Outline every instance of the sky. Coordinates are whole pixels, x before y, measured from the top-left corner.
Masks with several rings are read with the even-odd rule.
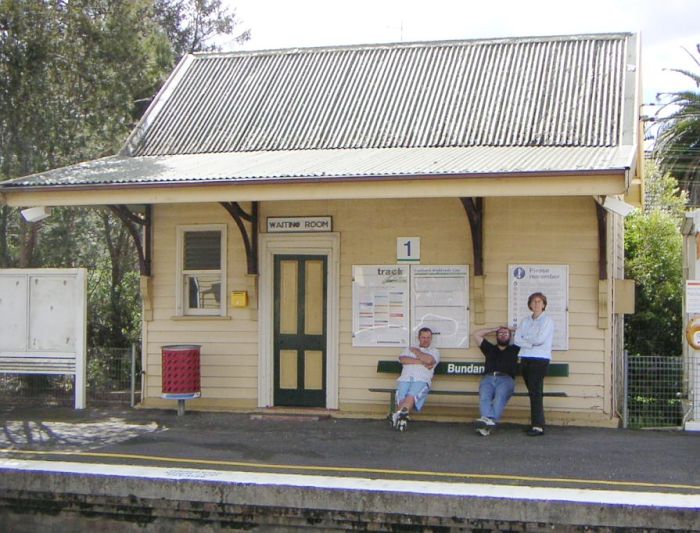
[[[255,0],[222,0],[241,20],[240,29],[251,29],[251,40],[242,47],[231,42],[224,44],[225,49],[245,50],[336,45],[553,35],[618,32],[637,32],[641,34],[642,52],[643,104],[654,104],[658,93],[694,88],[690,79],[667,69],[678,68],[698,72],[698,67],[683,48],[700,57],[695,48],[700,41],[700,0],[584,0],[577,2],[566,0]],[[656,108],[646,105],[642,114],[653,114]]]

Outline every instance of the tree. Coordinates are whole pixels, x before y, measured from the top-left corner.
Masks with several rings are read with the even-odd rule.
[[[682,238],[679,228],[683,220],[687,198],[685,192],[679,191],[677,181],[668,174],[663,174],[649,161],[646,168],[647,186],[643,210],[631,214],[625,220],[625,278],[635,279],[636,293],[636,312],[625,319],[625,347],[631,354],[652,355],[677,355],[681,353],[682,326],[682,290],[683,284],[682,261]]]
[[[215,42],[215,38],[224,35],[233,35],[237,30],[239,22],[235,13],[222,6],[222,0],[154,0],[156,18],[171,42],[176,60],[189,53],[215,51],[220,50],[220,46]],[[250,30],[244,30],[234,37],[235,42],[242,44],[250,39]]]
[[[654,156],[658,161],[662,172],[668,172],[678,179],[683,189],[689,191],[691,205],[700,205],[700,90],[687,90],[660,95],[668,99],[657,115],[657,122],[661,123],[654,150]],[[700,72],[696,73],[682,69],[670,69],[691,79],[696,88],[700,89]],[[700,67],[700,55],[696,58],[688,52],[697,67]],[[660,116],[668,110],[672,111],[667,117]],[[696,50],[700,54],[700,43]]]
[[[220,33],[232,33],[239,21],[223,7],[220,0],[70,0],[0,0],[0,181],[116,153],[182,53],[219,49],[213,39]],[[125,345],[138,334],[138,274],[135,250],[120,222],[109,213],[85,209],[55,209],[51,217],[39,223],[27,224],[15,209],[3,205],[0,209],[0,267],[77,266],[89,268],[89,343]],[[237,36],[240,42],[249,39],[249,31]]]
[[[165,77],[172,63],[170,47],[164,33],[153,20],[151,3],[147,1],[115,2],[92,0],[60,1],[28,0],[22,1],[0,0],[0,178],[9,178],[25,175],[111,153],[119,147],[138,118],[135,102],[154,93]],[[109,249],[99,239],[102,220],[86,209],[55,209],[51,217],[39,223],[27,224],[16,211],[4,205],[0,211],[0,263],[4,266],[35,267],[40,266],[85,267],[90,270],[89,289],[90,343],[109,337],[111,343],[124,344],[133,339],[133,330],[108,322],[115,316],[133,317],[133,309],[125,306],[120,314],[100,312],[99,307],[105,303],[95,295],[115,293],[130,285],[118,277],[97,275]],[[116,252],[114,263],[134,269],[133,250]],[[94,330],[122,331],[124,335],[95,335]],[[100,284],[113,285],[115,289],[100,289]],[[126,269],[122,266],[117,271],[123,274]]]
[[[169,50],[165,36],[149,15],[150,3],[145,0],[122,2],[79,0],[68,2],[40,0],[0,0],[0,179],[22,176],[112,153],[119,147],[137,119],[134,110],[134,101],[156,91],[171,61],[163,57],[163,50]],[[38,266],[35,253],[40,225],[24,223],[16,214],[3,207],[1,240],[7,235],[17,235],[17,255],[9,255],[13,247],[7,242],[0,244],[4,266]]]
[[[113,153],[119,148],[139,117],[137,102],[155,93],[172,65],[171,47],[164,32],[154,20],[152,3],[147,0],[116,2],[105,0],[0,0],[0,179],[17,177]],[[120,296],[124,288],[134,286],[123,281],[135,265],[133,250],[116,250],[113,256],[95,229],[102,227],[105,241],[115,231],[87,209],[55,209],[51,217],[39,223],[26,224],[16,209],[0,208],[0,262],[2,266],[36,267],[40,266],[85,267],[90,270],[89,291],[90,343],[106,340],[121,346],[135,339],[133,330],[122,326],[135,315],[132,307],[124,306],[122,321],[109,322],[122,313],[102,313],[98,307],[106,303],[95,295],[112,295],[111,309],[125,300]],[[120,276],[98,276],[106,256]],[[109,330],[111,335],[93,333]]]

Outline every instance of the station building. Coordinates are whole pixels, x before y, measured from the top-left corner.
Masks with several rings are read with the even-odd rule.
[[[559,342],[552,361],[567,365],[566,375],[548,377],[544,387],[566,393],[544,401],[549,423],[615,426],[619,422],[622,393],[623,302],[629,286],[623,278],[623,217],[618,206],[641,201],[640,46],[636,33],[605,34],[304,48],[188,55],[180,62],[118,154],[5,182],[0,187],[3,201],[12,206],[107,206],[134,230],[142,275],[144,408],[173,406],[162,394],[162,348],[173,345],[200,345],[201,397],[188,403],[188,409],[252,411],[323,411],[335,416],[384,416],[388,395],[370,389],[394,387],[396,375],[377,371],[379,362],[394,359],[422,324],[433,325],[445,364],[484,360],[469,335],[476,328],[515,322],[527,310],[520,291],[538,287],[538,272],[558,326]],[[421,417],[436,419],[471,419],[478,411],[477,396],[431,396]],[[477,376],[437,376],[434,386],[448,390],[478,390]],[[505,421],[525,421],[529,415],[527,397],[514,397],[505,412]]]

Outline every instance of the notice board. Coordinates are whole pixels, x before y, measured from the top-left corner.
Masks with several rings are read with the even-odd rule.
[[[553,320],[554,324],[553,350],[568,350],[568,265],[524,264],[511,264],[508,268],[508,325],[515,329],[521,321],[532,312],[527,308],[527,302],[529,295],[535,292],[542,292],[546,297],[548,301],[546,312]]]
[[[403,347],[409,344],[409,267],[402,265],[354,265],[352,290],[353,294],[353,346],[362,346],[375,347],[388,346]]]
[[[434,333],[434,345],[443,348],[468,347],[469,323],[468,267],[464,265],[353,265],[353,346],[381,347],[391,346],[404,347],[414,342],[421,327],[429,327]]]
[[[448,265],[432,266],[412,265],[410,274],[411,284],[411,303],[412,339],[416,339],[420,328],[429,327],[434,333],[434,345],[440,348],[467,348],[469,333],[468,283],[469,277],[468,265]]]

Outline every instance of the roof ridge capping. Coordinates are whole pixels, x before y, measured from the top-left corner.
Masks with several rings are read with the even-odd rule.
[[[617,40],[630,38],[638,34],[638,32],[627,31],[629,32],[618,32],[570,34],[535,36],[503,37],[464,39],[434,40],[402,42],[372,43],[364,43],[341,45],[327,45],[303,47],[304,46],[250,50],[239,50],[212,52],[197,52],[189,55],[196,59],[238,56],[273,55],[282,55],[300,53],[329,52],[346,50],[414,48],[444,46],[523,43],[592,40]]]

